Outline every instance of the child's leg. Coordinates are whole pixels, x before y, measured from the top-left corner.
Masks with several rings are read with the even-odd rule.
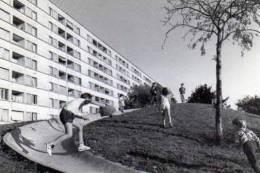
[[[260,169],[258,165],[257,166],[257,162],[255,153],[254,144],[251,142],[246,142],[243,146],[244,153],[245,153],[249,162],[249,163],[253,169],[254,169],[255,173],[260,173]]]
[[[81,125],[79,121],[81,121],[77,119],[76,121],[78,122],[73,124],[77,129],[78,131],[79,141],[79,145],[84,145],[83,130],[83,125]]]
[[[166,117],[165,113],[166,115],[166,110],[164,109],[162,110],[161,111],[162,116],[163,126],[166,127]]]
[[[50,143],[51,145],[55,146],[56,144],[61,142],[72,137],[73,133],[72,128],[72,123],[68,122],[64,125],[65,129],[65,134],[60,136],[54,141]]]
[[[170,108],[167,108],[167,112],[170,126],[172,127],[172,123],[171,114]]]

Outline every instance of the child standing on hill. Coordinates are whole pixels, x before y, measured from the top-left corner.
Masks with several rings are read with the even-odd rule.
[[[119,112],[120,110],[123,114],[125,105],[125,99],[123,94],[121,94],[120,93],[118,102],[119,104]]]
[[[82,110],[83,106],[88,104],[92,102],[91,101],[92,95],[91,95],[87,93],[83,93],[80,98],[75,99],[65,104],[60,113],[60,119],[65,128],[65,134],[64,134],[59,137],[54,141],[46,144],[46,149],[48,153],[51,157],[52,153],[52,151],[57,143],[59,143],[73,136],[73,125],[74,125],[78,128],[79,132],[79,144],[78,151],[90,150],[90,147],[84,145],[83,134],[83,127],[82,125],[76,126],[73,122],[74,119],[77,118],[85,120],[88,120],[88,118],[84,117],[83,114]]]
[[[172,123],[170,109],[170,103],[168,98],[167,97],[169,93],[168,89],[167,88],[163,88],[162,90],[161,99],[161,112],[163,119],[163,127],[166,128],[166,116],[168,116],[169,123],[170,127],[172,127]]]
[[[233,124],[235,128],[236,132],[236,142],[239,142],[243,149],[244,154],[246,155],[250,165],[254,169],[255,173],[260,173],[260,169],[257,163],[256,154],[256,149],[260,147],[260,140],[254,132],[246,128],[246,121],[241,119],[236,118],[236,119],[233,120]]]

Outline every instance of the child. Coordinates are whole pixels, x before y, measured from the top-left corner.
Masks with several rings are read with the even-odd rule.
[[[59,143],[73,136],[73,131],[72,127],[76,125],[73,121],[76,117],[77,118],[85,120],[88,120],[88,118],[83,117],[82,108],[83,106],[88,104],[92,102],[91,101],[92,95],[85,93],[86,94],[81,94],[80,98],[75,99],[65,104],[60,113],[60,119],[65,128],[65,134],[58,137],[55,141],[47,143],[46,145],[46,149],[48,153],[51,157],[52,153],[52,151],[57,143]],[[79,130],[79,144],[78,151],[90,150],[90,147],[84,145],[83,136],[83,126],[81,125],[77,125],[77,127]]]
[[[246,128],[246,121],[241,119],[236,118],[236,119],[233,120],[233,124],[235,128],[236,132],[236,142],[239,142],[243,149],[243,151],[247,157],[248,160],[252,168],[254,169],[255,173],[260,173],[260,169],[258,165],[257,166],[256,153],[256,147],[259,148],[260,146],[260,140],[254,132]]]
[[[125,104],[124,96],[125,95],[121,94],[119,96],[119,112],[120,110],[123,114],[124,110]]]
[[[179,89],[180,96],[182,104],[183,103],[185,103],[185,95],[184,97],[186,90],[185,86],[184,88],[184,83],[181,83],[181,87]]]
[[[163,117],[163,125],[165,129],[166,127],[166,116],[168,116],[169,122],[170,127],[172,127],[172,123],[170,111],[170,103],[168,98],[167,97],[169,93],[167,88],[163,88],[162,90],[161,101],[161,113]]]

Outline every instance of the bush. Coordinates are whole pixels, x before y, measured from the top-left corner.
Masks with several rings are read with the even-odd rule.
[[[112,117],[113,113],[117,111],[116,110],[113,106],[102,106],[102,108],[101,106],[99,110],[101,117],[107,116]]]
[[[246,112],[260,115],[260,97],[258,96],[247,96],[239,101],[235,104],[239,107],[237,108]]]
[[[202,85],[201,85],[194,90],[196,91],[193,91],[191,95],[188,99],[188,103],[198,103],[211,104],[213,99],[214,99],[215,96],[214,91],[211,90],[212,88],[206,84]]]

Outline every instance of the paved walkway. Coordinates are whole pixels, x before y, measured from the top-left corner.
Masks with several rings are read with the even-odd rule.
[[[28,159],[54,169],[62,172],[73,173],[134,173],[141,172],[104,159],[104,158],[94,155],[88,151],[81,152],[77,152],[77,148],[75,142],[71,139],[67,141],[63,141],[61,144],[57,144],[53,153],[53,156],[49,156],[46,152],[45,147],[45,143],[51,141],[61,135],[64,131],[63,125],[56,119],[51,119],[53,120],[39,122],[30,124],[16,129],[9,133],[4,136],[4,142],[14,150]],[[80,121],[79,123],[89,124],[90,123],[102,119],[99,114],[91,116],[89,121]],[[115,114],[120,115],[120,112]]]

